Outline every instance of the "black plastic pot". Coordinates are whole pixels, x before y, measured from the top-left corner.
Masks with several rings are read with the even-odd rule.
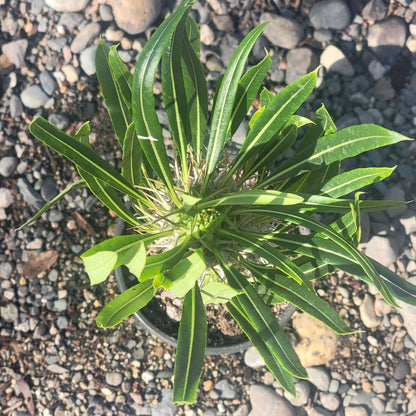
[[[162,341],[172,346],[177,347],[177,339],[165,333],[148,320],[142,311],[138,311],[134,315],[141,327],[157,337]],[[221,355],[242,352],[252,346],[252,343],[248,340],[236,343],[235,344],[218,347],[207,347],[205,351],[205,355]],[[128,271],[120,267],[115,270],[115,276],[121,291],[125,291],[129,288],[128,281]],[[296,309],[293,305],[288,305],[288,306],[279,318],[279,322],[282,326],[289,321]],[[124,228],[124,221],[117,219],[115,235],[118,236],[122,235]]]

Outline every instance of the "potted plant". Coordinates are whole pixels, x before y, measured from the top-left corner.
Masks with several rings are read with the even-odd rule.
[[[264,88],[260,94],[260,108],[251,118],[245,140],[237,152],[230,151],[227,145],[246,115],[271,64],[268,53],[261,62],[245,71],[246,61],[251,49],[267,23],[254,28],[239,45],[218,85],[210,113],[204,71],[199,58],[199,32],[195,21],[187,15],[195,0],[183,0],[176,10],[157,29],[141,52],[133,76],[118,57],[116,46],[108,47],[100,41],[96,53],[97,75],[111,120],[123,154],[121,172],[102,159],[89,144],[89,124],[85,123],[73,137],[39,117],[30,124],[30,133],[76,164],[82,180],[70,186],[44,208],[41,212],[75,186],[87,186],[105,206],[119,216],[134,233],[108,239],[87,250],[82,257],[92,285],[104,282],[112,271],[123,264],[137,278],[136,284],[113,299],[98,314],[97,325],[109,328],[142,308],[161,290],[168,289],[183,300],[174,371],[174,401],[192,403],[195,399],[205,352],[207,327],[204,303],[219,302],[223,304],[262,356],[267,366],[285,390],[295,394],[293,376],[307,379],[307,373],[266,301],[288,302],[321,321],[339,335],[353,332],[334,310],[316,294],[312,281],[340,268],[375,286],[390,305],[396,306],[397,299],[416,306],[416,288],[358,250],[360,235],[360,212],[382,210],[396,206],[401,202],[361,200],[359,191],[350,199],[342,197],[389,176],[395,168],[360,168],[340,173],[340,162],[363,152],[409,139],[399,134],[374,125],[360,125],[337,130],[325,107],[318,108],[314,121],[294,114],[314,89],[318,69],[284,88],[276,95]],[[154,102],[153,88],[160,61],[163,98],[174,144],[172,158],[168,156]],[[282,157],[297,142],[291,158]],[[131,208],[127,208],[120,194],[128,198]],[[328,213],[337,217],[327,224]],[[306,228],[310,233],[300,233],[300,227]],[[298,139],[301,126],[306,132]]]

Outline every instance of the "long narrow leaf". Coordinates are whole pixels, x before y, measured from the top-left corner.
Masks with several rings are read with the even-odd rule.
[[[97,326],[105,328],[113,327],[121,322],[122,320],[135,313],[146,305],[155,295],[155,291],[152,280],[148,280],[148,281],[134,285],[120,294],[111,301],[105,305],[98,315],[96,319]]]
[[[84,180],[80,180],[73,183],[66,188],[55,197],[49,201],[33,216],[23,224],[16,229],[16,231],[20,230],[25,227],[29,225],[35,221],[45,212],[49,209],[67,194],[73,190],[81,187],[85,187],[87,186]]]
[[[255,328],[257,332],[274,356],[284,368],[289,373],[299,378],[308,378],[307,374],[283,330],[278,323],[276,318],[252,286],[248,282],[246,277],[242,275],[237,271],[230,268],[225,262],[221,262],[222,267],[230,285],[243,291],[244,293],[233,298],[240,303],[246,315],[250,316],[250,320]]]
[[[134,124],[135,123],[131,123],[126,132],[126,135],[124,139],[123,149],[122,170],[122,176],[132,185],[139,185],[141,182],[142,173],[141,164],[143,162],[142,157],[142,150],[140,146],[139,141],[136,135]]]
[[[173,181],[165,146],[163,140],[162,129],[156,113],[153,92],[153,87],[159,62],[167,47],[171,37],[176,27],[182,18],[189,10],[195,0],[184,0],[179,6],[157,29],[144,47],[138,58],[133,76],[132,105],[133,121],[135,122],[136,132],[141,139],[141,145],[148,161],[154,171],[165,184],[169,191],[171,198],[178,207],[180,202],[174,189]]]
[[[295,157],[284,163],[278,168],[276,172],[267,179],[262,182],[261,186],[265,186],[276,181],[288,178],[319,167],[324,164],[328,165],[346,158],[356,156],[361,153],[377,148],[402,141],[411,140],[400,134],[375,125],[358,125],[343,129],[335,133],[324,136],[319,139],[313,149],[307,147]]]
[[[295,395],[295,386],[293,380],[293,376],[287,371],[284,368],[277,359],[270,351],[268,347],[253,325],[248,315],[243,310],[238,301],[233,299],[226,304],[227,308],[231,315],[236,321],[240,327],[261,355],[267,367],[284,389],[293,395]]]
[[[181,318],[179,329],[174,371],[174,375],[175,381],[173,395],[173,401],[177,403],[192,403],[195,401],[203,364],[207,339],[207,323],[205,310],[197,283],[196,282],[194,288],[189,291],[185,297],[182,309]]]
[[[38,139],[56,151],[64,156],[96,178],[105,182],[112,187],[132,197],[140,200],[146,202],[141,194],[136,191],[120,174],[117,170],[101,158],[92,150],[77,141],[50,123],[42,117],[38,117],[30,124],[29,129],[32,134]]]
[[[252,30],[243,40],[235,51],[230,61],[230,63],[225,73],[220,86],[212,115],[211,130],[208,143],[206,176],[204,180],[204,185],[206,186],[220,159],[221,154],[228,139],[229,125],[237,92],[239,80],[243,72],[248,55],[255,42],[266,26],[267,22]]]
[[[110,48],[100,39],[95,52],[95,61],[96,73],[111,121],[121,146],[123,146],[123,141],[127,128],[132,121],[130,112],[127,107],[110,67],[109,58],[109,54]]]

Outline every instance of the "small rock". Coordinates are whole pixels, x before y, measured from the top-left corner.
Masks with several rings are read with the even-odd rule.
[[[117,26],[131,35],[142,33],[152,25],[159,15],[162,8],[161,0],[109,0],[109,3],[112,7],[114,18]]]
[[[319,29],[314,31],[314,38],[318,41],[322,43],[328,42],[331,41],[331,40],[333,36],[331,31],[326,29]]]
[[[406,202],[406,197],[404,189],[399,185],[401,184],[397,184],[390,188],[389,190],[383,199],[388,200],[399,201]],[[406,214],[405,213],[407,209],[407,205],[404,203],[400,206],[388,209],[387,212],[389,216],[393,218],[398,217],[404,214]]]
[[[99,13],[102,21],[109,22],[113,21],[114,17],[112,11],[111,6],[110,6],[106,4],[100,4],[99,7]]]
[[[318,64],[318,59],[315,53],[310,49],[306,47],[300,47],[302,48],[291,49],[287,54],[286,59],[287,63],[286,68],[286,72],[285,81],[287,85],[297,80],[304,75],[305,75],[316,68]]]
[[[26,52],[28,45],[28,41],[25,39],[20,39],[5,44],[2,46],[2,50],[10,62],[14,64],[18,68],[24,67],[25,57]]]
[[[142,380],[147,384],[151,381],[154,380],[155,376],[152,371],[146,370],[141,375]]]
[[[254,346],[247,349],[244,355],[244,363],[249,367],[254,368],[258,368],[264,366],[265,364],[263,359]]]
[[[241,404],[237,409],[232,415],[233,416],[248,416],[249,414],[249,410],[248,405],[244,404]],[[205,412],[204,415],[205,416]]]
[[[365,254],[370,257],[387,267],[396,261],[399,251],[397,239],[388,237],[384,237],[375,235],[365,244]]]
[[[386,72],[384,67],[378,60],[374,59],[372,59],[368,66],[368,70],[372,76],[376,81],[382,78]]]
[[[89,23],[82,29],[74,39],[71,44],[71,51],[74,53],[79,53],[85,49],[98,35],[100,32],[100,27],[99,23]]]
[[[394,378],[397,380],[401,380],[405,378],[409,373],[410,375],[410,368],[409,364],[405,361],[404,360],[400,360],[396,367],[394,369]]]
[[[310,379],[310,383],[314,384],[317,389],[324,392],[327,392],[329,388],[330,380],[330,376],[328,372],[325,368],[321,367],[310,367],[306,369]]]
[[[95,54],[96,46],[91,46],[81,52],[80,57],[80,63],[81,67],[83,70],[87,75],[91,75],[95,74],[96,70],[95,65]]]
[[[0,315],[3,320],[7,322],[16,322],[18,318],[19,314],[19,311],[17,307],[12,303],[8,303],[6,306],[2,306],[0,309]]]
[[[59,194],[56,186],[56,182],[53,178],[49,177],[45,177],[41,182],[41,188],[40,190],[41,196],[45,201],[49,201]]]
[[[58,85],[56,79],[47,71],[42,71],[39,76],[40,83],[43,89],[48,95],[52,95],[58,88]]]
[[[366,20],[375,20],[373,21],[381,20],[385,18],[387,13],[387,6],[384,2],[383,0],[370,0],[365,6],[362,11],[362,17]]]
[[[336,411],[339,407],[341,403],[341,399],[340,398],[337,394],[331,393],[321,393],[319,396],[321,402],[323,406],[327,409],[332,411]]]
[[[272,44],[285,49],[292,49],[299,45],[299,43],[304,39],[304,31],[302,25],[295,20],[288,17],[281,16],[271,13],[263,13],[260,17],[260,23],[269,22],[264,31],[264,35],[269,39]]]
[[[342,75],[349,76],[353,76],[355,72],[353,67],[351,63],[348,59],[340,49],[333,45],[328,45],[325,49],[321,55],[320,60],[321,64],[329,71],[338,73]]]
[[[0,159],[0,173],[3,177],[7,177],[11,176],[14,172],[16,168],[18,162],[17,158],[11,156],[7,156]]]
[[[111,372],[107,372],[105,378],[107,384],[111,386],[117,387],[117,386],[121,385],[122,381],[123,381],[123,377],[121,373],[114,371],[109,371]]]
[[[56,364],[51,364],[46,367],[48,371],[49,371],[55,374],[66,374],[69,370],[55,363]]]
[[[23,112],[23,107],[22,103],[20,99],[16,94],[12,94],[10,98],[9,104],[10,108],[10,114],[13,119],[14,119],[21,116]]]
[[[308,367],[323,365],[334,358],[338,343],[338,336],[318,320],[305,313],[296,313],[293,319],[293,325],[301,340],[295,348],[303,366]]]
[[[58,299],[54,301],[53,309],[56,311],[65,311],[67,308],[67,300],[65,299]]]
[[[403,217],[399,218],[399,221],[404,228],[406,235],[409,235],[416,232],[416,216],[414,212],[409,211],[408,215],[407,212]],[[1,166],[1,161],[0,164]]]
[[[344,29],[349,25],[351,18],[351,13],[346,2],[342,0],[323,0],[314,4],[310,10],[309,17],[312,24],[315,29],[331,29],[340,30]]]
[[[235,30],[234,23],[230,15],[228,14],[224,14],[226,15],[214,15],[212,18],[213,22],[218,30],[221,31],[229,33],[234,31]]]
[[[0,277],[4,279],[8,279],[11,275],[13,270],[13,267],[11,263],[9,262],[1,262],[0,265]],[[1,202],[1,198],[0,196],[0,200]]]
[[[375,393],[378,394],[382,394],[386,392],[386,385],[384,381],[378,380],[374,380],[373,383],[373,388]]]
[[[228,380],[224,379],[222,380],[221,380],[215,384],[215,389],[219,391],[220,393],[220,398],[232,400],[236,398],[237,394],[234,387]]]
[[[72,1],[64,0],[45,0],[47,6],[59,12],[75,12],[80,11],[84,9],[88,3],[89,0],[70,0]]]
[[[368,416],[368,412],[365,406],[349,406],[345,408],[345,416]]]
[[[296,392],[294,398],[290,393],[286,392],[284,394],[285,398],[293,405],[297,407],[303,406],[307,404],[311,395],[311,387],[309,382],[305,380],[299,380],[295,385]]]
[[[277,414],[280,416],[296,416],[297,413],[294,407],[284,398],[279,395],[271,388],[260,385],[251,385],[249,392],[252,409],[248,416],[260,416]]]
[[[48,120],[49,122],[57,127],[62,130],[63,130],[68,126],[69,122],[68,118],[65,115],[53,113],[49,115]]]
[[[215,37],[214,31],[210,28],[210,26],[206,24],[202,24],[200,27],[200,35],[201,43],[205,44],[206,45],[210,45],[214,43]]]
[[[0,209],[5,209],[9,207],[14,201],[14,199],[12,193],[9,189],[5,188],[0,188]]]
[[[391,84],[384,78],[380,78],[377,82],[374,87],[374,97],[379,100],[389,100],[393,98],[395,94],[395,91]]]
[[[29,108],[34,109],[44,106],[48,102],[49,98],[45,92],[41,88],[39,85],[32,85],[25,88],[22,92],[20,97],[23,105]]]
[[[378,57],[386,61],[396,56],[401,50],[405,44],[406,40],[407,28],[404,20],[398,17],[392,17],[377,23],[369,27],[367,38],[368,45]]]
[[[374,305],[374,298],[371,294],[366,294],[362,303],[359,307],[360,315],[362,321],[364,325],[368,328],[374,328],[380,325],[381,321],[379,317],[376,315]]]
[[[73,65],[69,64],[62,66],[61,70],[64,74],[66,79],[69,83],[75,83],[77,82],[79,78],[77,69],[75,69]]]
[[[59,316],[56,322],[57,327],[61,330],[65,329],[69,324],[69,322],[68,318],[64,316]]]

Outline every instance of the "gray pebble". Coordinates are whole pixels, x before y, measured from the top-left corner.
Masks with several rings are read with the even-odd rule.
[[[395,91],[391,84],[384,78],[380,78],[377,82],[374,87],[374,97],[379,100],[390,100],[394,97],[395,93]]]
[[[270,22],[264,30],[264,35],[269,39],[272,44],[285,49],[292,49],[299,45],[299,43],[304,39],[304,31],[302,25],[295,20],[291,18],[269,13],[263,13],[260,17],[260,23],[266,22]]]
[[[318,64],[318,59],[314,52],[310,48],[304,47],[300,47],[289,51],[286,57],[287,62],[286,75],[285,80],[286,84],[290,84],[309,72],[315,69]]]
[[[255,368],[261,367],[265,365],[263,358],[261,356],[255,348],[256,347],[249,347],[244,354],[244,362],[248,367]]]
[[[10,108],[10,114],[13,119],[14,119],[21,116],[23,112],[23,107],[22,103],[20,99],[16,94],[12,94],[10,98],[9,104]]]
[[[14,201],[14,199],[12,193],[9,189],[5,188],[0,188],[0,209],[5,209],[9,207]]]
[[[10,278],[11,274],[12,274],[13,268],[12,264],[9,262],[1,262],[0,265],[0,277],[4,279],[6,279]]]
[[[368,70],[373,78],[377,81],[378,80],[383,77],[386,71],[384,67],[377,59],[372,59],[368,66]]]
[[[95,54],[96,46],[90,46],[81,52],[80,57],[80,63],[81,67],[83,70],[87,75],[91,75],[95,74],[96,71],[95,66]]]
[[[319,396],[323,407],[331,411],[334,411],[338,409],[341,403],[341,400],[339,396],[333,393],[321,393]]]
[[[121,384],[123,380],[123,376],[121,373],[114,371],[109,371],[111,372],[107,372],[105,378],[107,384],[111,386],[117,387],[117,386],[121,385]]]
[[[45,1],[43,0],[32,0],[31,3],[31,10],[36,13],[39,14],[41,13],[45,4]]]
[[[283,397],[279,395],[271,388],[260,385],[251,385],[249,392],[252,408],[250,416],[260,416],[277,414],[280,416],[296,416],[297,414],[296,409]]]
[[[20,97],[23,105],[29,108],[34,109],[44,106],[48,101],[49,98],[45,92],[41,88],[39,85],[32,85],[25,88],[22,92]]]
[[[396,261],[399,250],[397,239],[388,237],[384,237],[375,235],[366,243],[365,248],[365,253],[370,257],[381,263],[385,266],[389,266]]]
[[[48,43],[48,47],[54,51],[58,52],[62,51],[62,49],[67,43],[67,39],[64,37],[60,37],[58,38],[52,38]]]
[[[41,182],[41,187],[40,191],[42,198],[46,201],[48,201],[58,195],[58,191],[56,187],[56,180],[50,177],[45,177]]]
[[[349,25],[351,18],[351,13],[346,2],[342,0],[323,0],[314,4],[310,10],[309,14],[309,18],[312,24],[315,29],[333,29],[340,30],[344,29]]]
[[[18,68],[24,67],[25,57],[26,51],[28,46],[28,42],[25,38],[7,43],[2,46],[2,50],[9,60],[11,62]]]
[[[69,322],[68,318],[64,316],[59,316],[56,322],[57,327],[62,330],[62,329],[66,328],[69,324]]]
[[[89,0],[70,0],[72,1],[64,0],[45,0],[47,6],[59,12],[73,12],[80,11],[84,9],[88,3]]]
[[[65,311],[67,308],[67,300],[65,299],[58,299],[56,300],[55,300],[53,305],[53,309],[57,311]]]
[[[72,32],[75,28],[80,26],[85,16],[81,13],[69,12],[67,12],[62,14],[58,22],[58,24],[64,26],[67,30],[68,32]]]
[[[306,369],[310,379],[310,383],[314,384],[317,389],[324,392],[328,391],[330,380],[330,376],[328,372],[325,368],[321,367],[310,367]]]
[[[355,71],[351,63],[348,59],[340,49],[333,45],[328,45],[325,49],[321,55],[320,59],[320,63],[328,70],[334,72],[350,77],[354,75]]]
[[[291,394],[290,394],[286,392],[284,394],[285,398],[293,405],[297,407],[303,406],[307,404],[311,395],[311,386],[309,382],[305,380],[299,380],[295,385],[296,394],[294,398]]]
[[[378,22],[369,27],[367,38],[368,45],[378,57],[386,61],[394,57],[399,53],[405,44],[406,41],[407,27],[403,19],[396,17],[392,17],[380,22]]]
[[[362,321],[364,325],[368,328],[374,328],[380,325],[381,319],[375,314],[374,298],[371,294],[366,294],[363,301],[359,307],[360,315]]]
[[[53,113],[49,115],[48,120],[49,122],[57,127],[62,130],[63,130],[68,126],[69,122],[68,118],[65,115]]]
[[[49,211],[48,210],[47,217],[50,222],[59,222],[63,220],[64,218],[64,216],[62,212],[58,210],[54,209],[53,209]]]
[[[331,40],[333,36],[331,31],[326,29],[319,29],[314,31],[314,38],[318,41],[322,43],[328,42],[331,41]]]
[[[56,80],[50,72],[46,71],[42,71],[39,76],[39,78],[41,85],[43,89],[48,95],[52,95],[58,88],[58,85]]]
[[[74,53],[79,53],[85,49],[99,34],[101,29],[99,23],[89,23],[82,29],[74,39],[71,44],[71,51]]]
[[[70,371],[63,367],[58,364],[54,363],[56,364],[51,364],[46,367],[48,371],[49,371],[55,374],[65,374]]]
[[[7,305],[0,308],[0,315],[4,321],[9,322],[16,322],[18,318],[19,314],[19,311],[17,307],[12,303],[8,303]]]
[[[0,159],[0,173],[3,177],[7,177],[11,176],[14,172],[18,162],[17,158],[11,156],[7,156]]]
[[[111,22],[114,18],[111,7],[107,4],[100,4],[99,7],[99,13],[102,20],[102,21]]]
[[[366,407],[362,406],[349,406],[345,408],[345,416],[367,416],[369,415],[367,410]]]
[[[400,184],[396,184],[388,190],[388,191],[384,198],[385,200],[389,200],[406,202],[406,195],[404,190]],[[407,208],[406,204],[403,204],[403,205],[388,209],[387,212],[389,216],[393,218],[402,216],[406,212]]]
[[[215,384],[215,389],[219,391],[220,393],[220,397],[224,399],[227,399],[232,400],[236,398],[237,394],[233,386],[228,380],[224,379],[222,380],[221,380]]]
[[[328,390],[331,393],[337,393],[340,385],[340,383],[339,381],[335,379],[331,379]]]
[[[409,373],[410,375],[410,368],[409,364],[405,361],[404,360],[400,360],[396,367],[394,369],[394,378],[397,380],[401,380],[405,378]]]
[[[153,372],[149,370],[145,370],[141,375],[141,379],[147,384],[153,380],[154,380],[155,376]]]
[[[387,6],[384,2],[383,0],[370,0],[365,6],[362,11],[362,17],[366,20],[375,20],[375,21],[384,19],[386,17],[387,11]]]

